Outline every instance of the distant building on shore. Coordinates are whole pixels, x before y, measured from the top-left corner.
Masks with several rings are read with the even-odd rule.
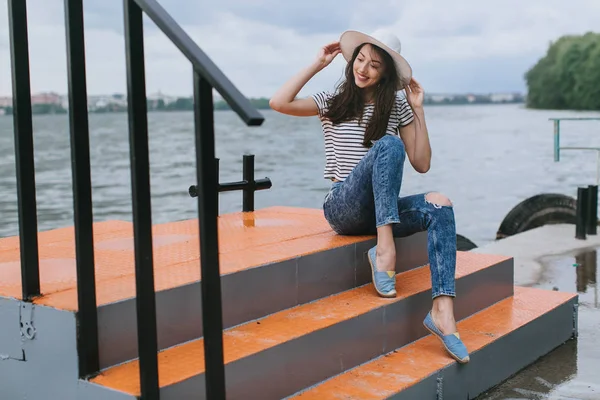
[[[31,97],[31,101],[32,105],[54,105],[58,106],[62,105],[62,100],[63,102],[62,96],[56,93],[52,92],[42,92],[44,93],[33,94]]]
[[[12,107],[12,98],[7,96],[2,97],[1,95],[0,97],[0,108],[3,108]]]

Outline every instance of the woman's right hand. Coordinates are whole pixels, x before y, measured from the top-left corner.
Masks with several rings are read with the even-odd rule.
[[[340,42],[333,42],[322,47],[319,52],[316,61],[305,68],[287,81],[272,97],[269,102],[270,107],[274,110],[284,114],[296,116],[317,116],[319,111],[315,101],[311,97],[299,99],[295,98],[304,85],[318,72],[330,64],[337,55],[341,53]]]
[[[328,44],[321,48],[318,54],[317,58],[317,62],[319,70],[324,68],[330,64],[334,60],[337,55],[341,53],[340,42],[334,42],[329,44]]]

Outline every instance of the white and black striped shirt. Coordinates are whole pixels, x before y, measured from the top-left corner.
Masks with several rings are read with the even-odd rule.
[[[326,162],[324,173],[326,179],[344,180],[369,150],[362,145],[366,127],[373,113],[374,104],[367,104],[364,110],[362,123],[360,125],[357,118],[334,126],[331,121],[322,117],[327,109],[329,100],[333,97],[334,93],[323,91],[312,96],[317,105],[324,135]],[[413,121],[414,116],[408,102],[398,93],[390,117],[386,133],[392,135],[399,136],[399,127],[407,125]]]

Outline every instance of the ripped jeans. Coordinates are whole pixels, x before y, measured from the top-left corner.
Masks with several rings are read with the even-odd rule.
[[[428,252],[431,276],[433,298],[443,295],[455,297],[456,239],[454,212],[452,205],[439,205],[429,201],[425,193],[403,197],[399,197],[405,159],[405,149],[403,141],[397,136],[386,135],[375,143],[346,179],[341,182],[334,182],[324,201],[323,206],[325,217],[334,231],[342,235],[375,235],[378,227],[388,224],[393,224],[392,228],[394,237],[402,237],[409,236],[418,232],[427,231],[428,243]]]

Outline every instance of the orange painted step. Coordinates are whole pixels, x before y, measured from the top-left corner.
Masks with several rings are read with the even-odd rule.
[[[250,213],[236,213],[219,216],[219,244],[221,274],[227,274],[262,265],[364,241],[371,238],[366,236],[348,237],[335,234],[324,219],[322,210],[285,207],[272,207]],[[131,222],[110,221],[94,224],[96,281],[99,306],[135,297],[133,233]],[[198,223],[196,219],[157,225],[153,226],[155,284],[157,290],[164,290],[200,280]],[[43,295],[35,303],[72,311],[77,311],[74,229],[70,227],[39,233],[39,242],[41,288]],[[20,258],[18,237],[0,239],[0,296],[20,299],[21,294]]]
[[[371,284],[273,314],[256,321],[250,322],[224,331],[224,355],[226,363],[232,363],[271,349],[277,346],[356,318],[431,289],[429,267],[425,266],[402,273],[397,275],[398,298],[385,299],[376,295]],[[167,349],[159,353],[159,379],[161,387],[173,385],[204,373],[204,359],[203,340],[199,339]],[[98,376],[92,379],[93,383],[136,396],[140,396],[139,371],[139,364],[137,360],[107,369]],[[507,260],[504,256],[489,255],[461,252],[457,253],[457,279],[477,273]]]
[[[429,334],[428,336],[384,356],[339,375],[294,396],[289,399],[307,400],[348,399],[375,400],[386,399],[418,384],[443,369],[457,363],[447,357],[441,349],[439,340]],[[471,354],[471,364],[456,367],[466,374],[478,366],[473,365],[474,354],[509,334],[514,332],[576,297],[574,294],[530,288],[516,287],[514,297],[506,299],[493,306],[458,323],[458,329],[464,342]],[[535,348],[538,342],[520,344]],[[504,352],[517,352],[515,348],[506,348]],[[547,336],[545,332],[539,331],[539,335]],[[571,326],[561,326],[570,331]],[[548,328],[553,329],[551,320]],[[485,363],[490,364],[492,360],[488,359]],[[554,325],[553,330],[561,328]]]
[[[38,242],[44,246],[51,245],[55,245],[59,243],[73,243],[74,239],[74,226],[69,226],[50,230],[38,231]],[[122,231],[132,231],[132,225],[130,222],[114,220],[94,223],[94,230],[95,240],[105,240],[110,239]],[[6,251],[19,251],[20,247],[20,241],[17,235],[12,237],[0,238],[0,253]]]

